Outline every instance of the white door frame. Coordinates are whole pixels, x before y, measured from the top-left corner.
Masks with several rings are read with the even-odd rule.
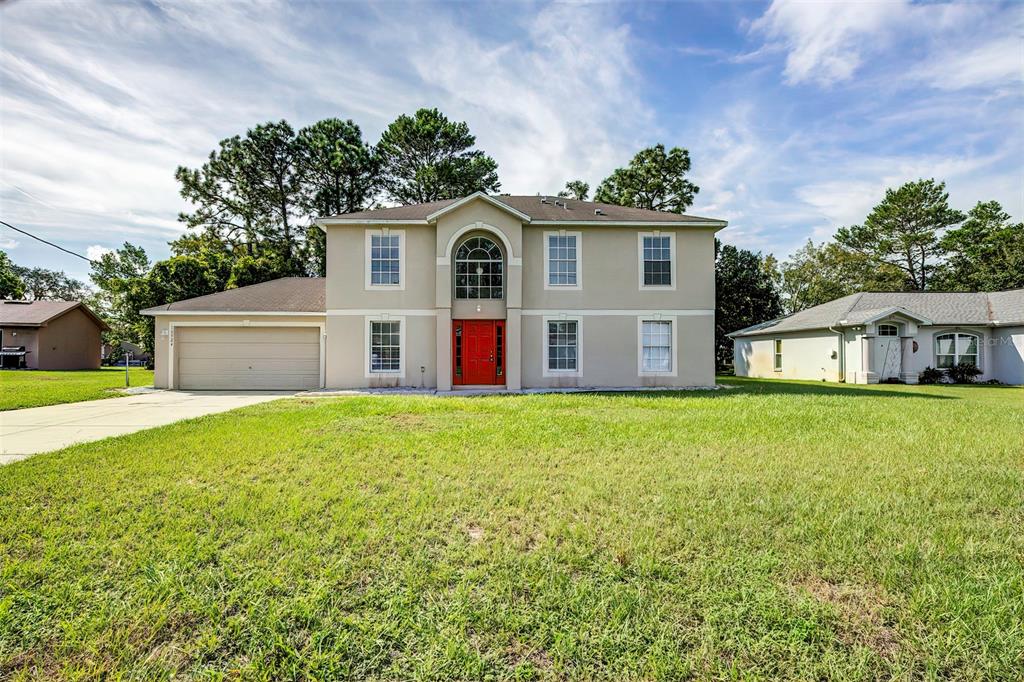
[[[270,322],[242,320],[240,321],[187,321],[169,322],[168,375],[167,385],[172,391],[175,387],[174,374],[176,350],[175,341],[175,327],[220,327],[235,328],[252,327],[267,328],[314,327],[319,329],[319,388],[325,388],[326,363],[325,344],[325,322]]]

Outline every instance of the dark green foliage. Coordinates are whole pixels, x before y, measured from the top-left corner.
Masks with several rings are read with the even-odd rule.
[[[89,295],[89,291],[83,282],[67,276],[64,272],[38,267],[24,267],[11,264],[11,269],[22,283],[23,293],[22,297],[28,300],[52,300],[75,301],[85,300]]]
[[[590,185],[582,180],[573,180],[566,183],[565,189],[558,193],[558,197],[570,198],[582,201],[586,201],[589,194]]]
[[[974,364],[961,362],[945,370],[946,377],[953,383],[961,384],[970,383],[974,383],[977,377],[983,373],[981,369]]]
[[[635,155],[627,167],[617,169],[597,187],[594,200],[599,202],[645,209],[682,213],[692,204],[700,188],[685,178],[691,166],[688,150],[674,147],[666,153],[665,145],[659,144],[642,150]]]
[[[906,289],[927,290],[935,259],[944,252],[940,244],[941,231],[964,220],[963,214],[949,207],[945,183],[929,179],[907,183],[896,189],[888,189],[882,202],[873,209],[862,225],[841,228],[836,235],[836,244],[866,256],[873,264],[892,266],[902,271],[906,279]]]
[[[938,268],[934,280],[936,288],[957,291],[992,291],[1024,287],[1024,222],[1013,223],[998,201],[978,202],[970,211],[965,222],[957,228],[949,230],[940,241],[940,246],[946,254],[946,261]]]
[[[500,188],[496,162],[482,151],[473,149],[476,139],[465,122],[453,122],[438,110],[422,108],[411,116],[401,115],[385,129],[377,148],[380,164],[380,183],[388,198],[402,204],[413,204],[460,197],[479,191],[496,193]]]
[[[715,346],[716,365],[721,368],[733,362],[733,343],[727,334],[748,326],[776,318],[782,314],[781,302],[769,269],[762,255],[728,245],[723,246],[716,240],[716,262],[715,267],[716,285]]]
[[[0,299],[16,300],[20,299],[24,296],[25,290],[24,283],[18,273],[15,266],[5,252],[0,251]]]
[[[935,384],[940,382],[944,379],[945,375],[944,371],[939,369],[928,366],[919,375],[918,382],[921,384]]]

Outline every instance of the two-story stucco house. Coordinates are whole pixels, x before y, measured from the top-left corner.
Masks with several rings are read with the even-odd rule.
[[[725,221],[566,199],[477,193],[463,198],[328,217],[317,222],[327,235],[327,278],[287,278],[144,310],[156,318],[156,386],[186,389],[301,389],[378,387],[452,388],[490,386],[505,388],[703,386],[714,384],[714,234],[726,225]]]

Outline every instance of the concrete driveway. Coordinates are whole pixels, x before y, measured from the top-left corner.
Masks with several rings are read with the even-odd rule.
[[[50,451],[76,444],[134,432],[204,415],[217,413],[294,395],[293,391],[226,392],[216,391],[156,391],[132,396],[0,412],[0,466],[36,454]]]

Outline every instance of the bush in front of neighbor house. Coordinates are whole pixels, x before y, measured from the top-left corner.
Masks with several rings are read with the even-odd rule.
[[[919,375],[918,382],[921,384],[936,384],[943,380],[945,376],[944,371],[928,366]]]
[[[974,383],[977,376],[983,374],[982,370],[972,363],[959,363],[946,370],[946,375],[950,381],[957,384],[970,383]]]

